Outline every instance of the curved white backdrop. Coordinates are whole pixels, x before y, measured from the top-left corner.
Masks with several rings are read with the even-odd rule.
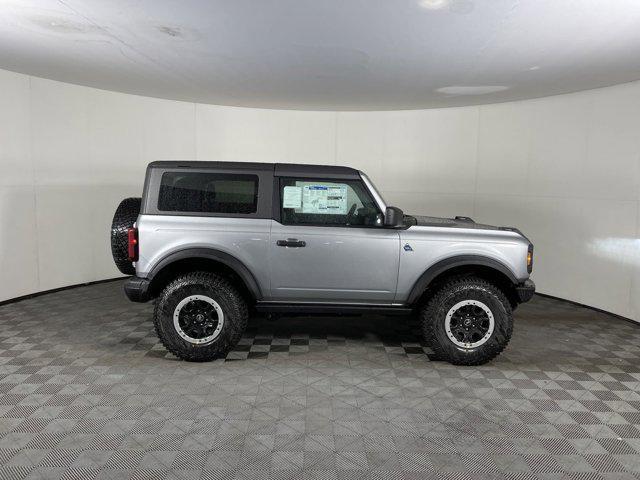
[[[640,164],[640,82],[528,101],[458,108],[389,112],[304,112],[223,107],[150,98],[104,91],[0,70],[0,300],[65,286],[119,276],[110,258],[109,225],[114,210],[122,197],[140,196],[146,163],[161,159],[224,160],[345,164],[367,171],[389,202],[411,213],[448,216],[464,214],[482,222],[519,227],[536,244],[534,278],[540,291],[640,320],[640,242],[639,238]]]

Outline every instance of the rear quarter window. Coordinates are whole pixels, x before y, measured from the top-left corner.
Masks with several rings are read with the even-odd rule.
[[[215,173],[193,172],[165,172],[161,179],[157,207],[159,211],[174,212],[212,213],[233,214],[251,214],[256,213],[258,205],[258,186],[259,180],[257,175],[248,174]]]

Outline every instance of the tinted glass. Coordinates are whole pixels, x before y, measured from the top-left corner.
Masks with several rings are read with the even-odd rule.
[[[162,177],[159,194],[158,205],[158,210],[165,211],[238,214],[248,214],[255,213],[257,209],[258,191],[258,177],[254,175],[186,172],[165,172]]]
[[[284,224],[297,224],[339,226],[377,226],[379,210],[362,182],[349,180],[341,181],[325,181],[312,179],[292,178],[281,179],[280,191],[281,197],[281,216]]]

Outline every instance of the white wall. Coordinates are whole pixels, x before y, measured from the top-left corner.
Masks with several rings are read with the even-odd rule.
[[[366,170],[390,202],[410,213],[438,215],[470,215],[478,221],[518,226],[536,243],[535,278],[540,291],[597,307],[640,320],[640,230],[640,82],[529,101],[473,107],[399,112],[301,112],[234,108],[169,101],[103,91],[0,71],[0,300],[48,289],[118,276],[110,256],[108,231],[112,213],[122,197],[140,194],[146,163],[160,159],[226,160],[346,164]]]

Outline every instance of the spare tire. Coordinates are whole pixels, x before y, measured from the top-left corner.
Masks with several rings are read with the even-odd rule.
[[[128,254],[128,230],[133,227],[140,212],[141,204],[141,198],[126,198],[121,202],[117,208],[112,221],[111,230],[111,250],[114,261],[117,267],[123,274],[130,275],[135,275],[135,268],[129,259]]]

